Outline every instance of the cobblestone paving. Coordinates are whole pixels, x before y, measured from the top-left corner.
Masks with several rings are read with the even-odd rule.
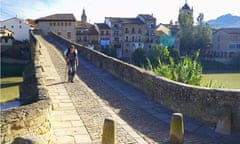
[[[76,108],[94,143],[100,143],[103,123],[105,118],[112,118],[113,114],[105,108],[108,108],[116,114],[123,120],[139,135],[143,138],[143,140],[150,144],[161,143],[168,143],[169,125],[169,120],[171,112],[170,110],[166,109],[155,103],[146,99],[146,96],[132,87],[117,79],[105,72],[96,68],[84,59],[80,58],[80,64],[78,71],[79,80],[77,80],[73,83],[65,83],[65,86]],[[212,134],[211,129],[204,129],[205,126],[199,125],[198,129],[194,131],[185,131],[184,143],[214,144],[229,143],[235,143],[236,139],[226,139],[222,136],[217,134]],[[127,130],[120,121],[117,121],[117,144],[132,144],[139,143],[130,131]],[[63,60],[60,55],[56,54],[56,50],[51,47],[48,49],[56,69],[62,80],[65,81],[65,66]],[[157,105],[152,107],[160,111],[154,115],[153,111],[148,111],[148,105]],[[59,45],[59,43],[54,43],[59,49],[67,48],[63,45]],[[160,120],[156,117],[162,116],[166,117],[166,121]],[[161,113],[162,109],[165,113]],[[166,116],[166,111],[168,112]]]

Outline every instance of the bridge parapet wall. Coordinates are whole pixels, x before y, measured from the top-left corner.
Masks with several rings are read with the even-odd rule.
[[[32,143],[36,144],[49,143],[47,144],[53,143],[53,139],[52,134],[50,121],[51,115],[52,102],[48,94],[46,86],[44,82],[45,80],[42,69],[41,62],[43,60],[41,57],[41,49],[40,45],[35,37],[31,34],[31,45],[32,59],[33,65],[31,68],[33,72],[31,73],[25,74],[24,79],[26,78],[25,84],[21,85],[20,100],[21,106],[12,109],[1,111],[1,120],[0,124],[1,128],[1,144],[6,143]]]
[[[88,60],[98,67],[112,74],[118,78],[134,86],[145,93],[150,99],[156,101],[165,106],[177,112],[180,112],[187,116],[191,117],[204,122],[212,126],[216,126],[219,110],[225,105],[231,106],[232,126],[233,129],[240,130],[240,90],[226,89],[214,89],[195,86],[185,84],[177,82],[161,77],[154,75],[152,72],[146,71],[138,67],[126,63],[119,60],[105,55],[99,52],[77,44],[67,40],[53,33],[50,34],[60,41],[68,45],[73,44],[77,47],[80,55]]]

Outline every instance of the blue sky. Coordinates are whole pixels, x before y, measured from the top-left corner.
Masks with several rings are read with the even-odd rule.
[[[81,20],[82,9],[85,8],[88,20],[88,22],[92,23],[97,22],[104,22],[104,17],[135,17],[139,14],[153,14],[153,16],[157,18],[157,23],[169,23],[171,20],[176,21],[177,19],[179,8],[183,6],[186,0],[0,0],[0,5],[1,11],[0,20],[3,20],[17,16],[17,17],[25,19],[28,18],[35,19],[53,14],[60,13],[73,13],[77,20]],[[237,16],[240,16],[240,0],[188,0],[189,7],[193,7],[195,20],[199,13],[204,13],[204,18],[206,21],[211,19],[215,19],[219,16],[230,13]]]

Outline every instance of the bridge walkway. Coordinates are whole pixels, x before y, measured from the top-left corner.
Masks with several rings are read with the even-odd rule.
[[[52,95],[57,100],[54,105],[56,108],[60,108],[65,105],[69,106],[69,115],[63,108],[63,111],[52,111],[57,115],[61,112],[61,120],[67,120],[71,117],[76,120],[72,126],[77,125],[71,129],[67,127],[64,122],[58,122],[59,118],[53,119],[53,124],[61,128],[56,130],[55,134],[58,141],[64,143],[63,138],[70,142],[74,140],[75,143],[101,143],[101,137],[104,118],[111,118],[116,122],[117,128],[117,144],[125,144],[129,143],[134,144],[142,144],[147,143],[151,144],[160,143],[168,143],[168,136],[172,111],[148,99],[143,93],[131,86],[119,80],[110,74],[96,67],[84,59],[80,57],[80,65],[77,72],[78,76],[74,83],[66,83],[65,80],[65,64],[62,55],[62,51],[68,47],[48,36],[45,40],[43,38],[42,41],[47,48],[56,72],[49,72],[49,76],[58,75],[58,79],[53,83],[48,85],[49,88],[56,86],[57,88]],[[228,136],[216,134],[213,128],[210,128],[204,124],[184,116],[185,132],[184,143],[210,143],[214,144],[225,143],[235,143],[239,142],[239,133]],[[66,103],[57,99],[65,95],[69,98]],[[74,115],[70,113],[74,111]]]

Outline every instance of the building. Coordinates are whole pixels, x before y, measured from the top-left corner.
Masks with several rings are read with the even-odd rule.
[[[213,38],[213,45],[212,49],[209,50],[206,55],[209,59],[217,61],[224,63],[228,63],[231,59],[236,53],[240,53],[240,28],[222,28],[214,31],[212,36]]]
[[[179,14],[183,13],[187,13],[193,16],[193,8],[190,8],[190,7],[187,2],[187,0],[185,0],[185,4],[179,9]]]
[[[95,26],[99,34],[99,40],[98,38],[99,44],[99,48],[98,50],[102,51],[106,48],[110,48],[111,42],[111,28],[105,23],[95,23]]]
[[[137,48],[144,48],[147,54],[151,49],[152,49],[154,44],[155,36],[156,18],[155,18],[151,15],[144,15],[140,14],[135,18],[128,18],[110,17],[106,17],[104,23],[108,25],[110,27],[111,31],[111,38],[110,43],[111,41],[111,46],[115,48],[117,53],[117,57],[120,58],[131,59],[132,52]]]
[[[22,19],[15,17],[8,19],[0,22],[1,27],[6,28],[10,31],[14,33],[15,34],[13,36],[15,40],[23,41],[25,40],[29,40],[29,35],[30,25],[29,25]]]
[[[156,43],[158,44],[162,44],[162,45],[167,47],[170,48],[174,48],[179,49],[179,39],[177,34],[179,30],[178,25],[168,24],[158,24],[160,25],[156,26]]]
[[[84,8],[83,11],[81,18],[81,21],[76,21],[76,26],[75,24],[76,32],[76,42],[80,44],[88,47],[94,49],[98,48],[99,42],[99,34],[95,26],[87,22],[87,18],[86,13]]]
[[[1,48],[0,46],[1,52],[2,52],[6,50],[8,48],[13,46],[14,36],[13,38],[14,34],[14,33],[6,28],[0,27],[0,42]]]
[[[61,36],[74,42],[76,42],[76,32],[75,28],[76,20],[73,14],[54,14],[49,16],[48,16],[37,19],[35,21],[38,26],[38,27],[41,31],[43,35],[47,35],[51,31]]]

